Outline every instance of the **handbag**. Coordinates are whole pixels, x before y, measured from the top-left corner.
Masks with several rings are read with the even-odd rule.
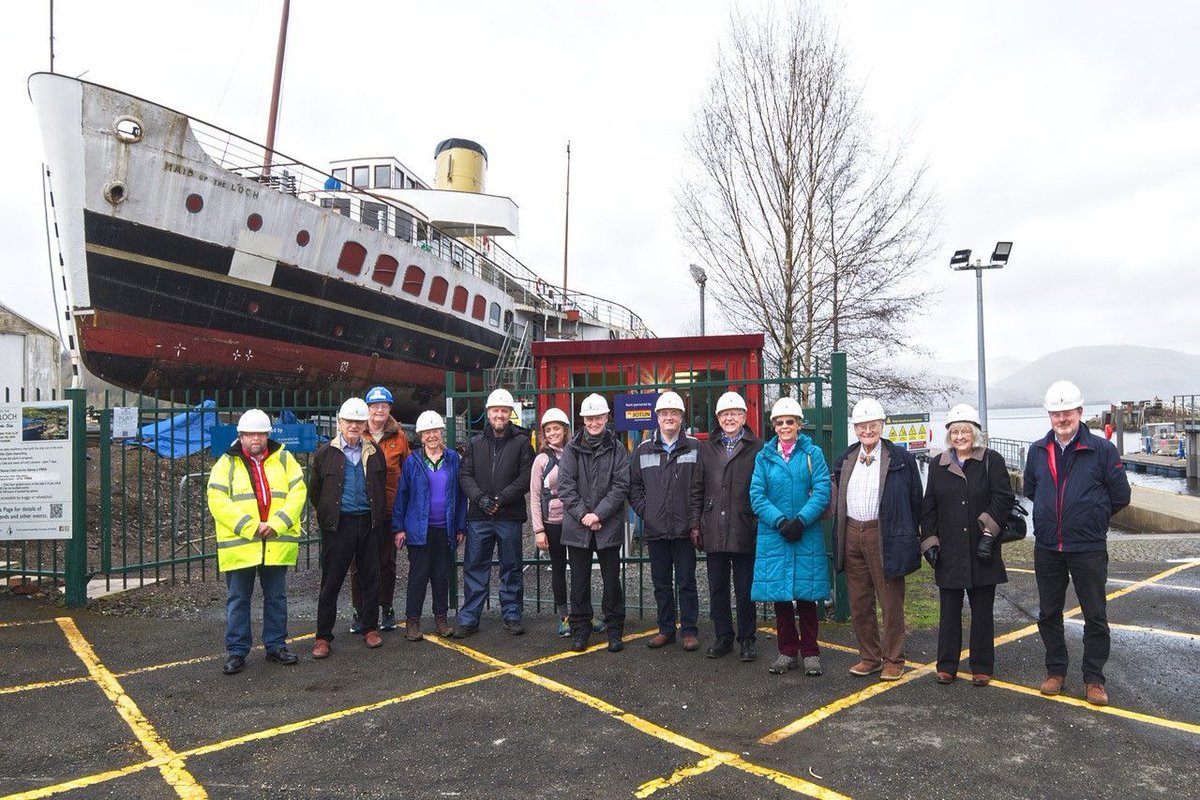
[[[1027,534],[1027,524],[1025,519],[1028,515],[1028,511],[1014,497],[1014,502],[1008,516],[1001,524],[1001,530],[997,537],[998,544],[1004,544],[1024,540]],[[987,474],[990,486],[989,459],[985,458],[985,474]]]

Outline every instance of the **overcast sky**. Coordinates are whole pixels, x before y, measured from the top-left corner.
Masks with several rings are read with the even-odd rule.
[[[832,0],[820,3],[846,51],[880,137],[910,137],[913,163],[926,162],[943,209],[937,254],[924,268],[926,283],[940,298],[914,327],[915,338],[945,360],[973,359],[975,351],[975,275],[947,269],[952,250],[968,247],[985,257],[999,238],[1015,241],[1009,268],[984,275],[989,356],[1029,359],[1072,345],[1116,343],[1156,345],[1200,353],[1197,219],[1200,215],[1200,47],[1200,3],[1179,1],[1136,5],[1112,2],[900,3]],[[340,158],[391,154],[432,180],[434,144],[451,135],[479,140],[490,154],[487,191],[510,196],[520,205],[522,237],[510,249],[553,283],[561,279],[565,144],[572,141],[570,285],[626,304],[641,314],[659,335],[675,335],[696,323],[696,293],[686,271],[693,254],[674,228],[674,192],[683,172],[682,137],[710,77],[715,50],[729,24],[728,0],[659,0],[655,2],[391,2],[294,0],[277,150],[319,167]],[[210,0],[205,2],[57,0],[55,70],[146,97],[259,141],[263,140],[281,0]],[[48,1],[27,1],[9,7],[0,40],[0,103],[10,161],[10,189],[1,195],[3,302],[43,325],[54,326],[41,207],[41,143],[25,84],[27,74],[48,68]],[[721,323],[710,291],[709,332]]]

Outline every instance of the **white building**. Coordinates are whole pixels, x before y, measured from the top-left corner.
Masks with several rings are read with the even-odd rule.
[[[22,389],[26,390],[25,400],[36,400],[39,392],[42,399],[50,399],[52,392],[59,397],[62,389],[61,362],[61,346],[57,334],[27,319],[0,303],[0,402],[20,402]]]

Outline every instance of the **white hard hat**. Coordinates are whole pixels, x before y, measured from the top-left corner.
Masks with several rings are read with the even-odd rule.
[[[486,408],[501,407],[505,407],[510,410],[515,406],[515,401],[512,395],[507,389],[501,388],[497,388],[490,393],[486,402]]]
[[[729,391],[721,395],[717,402],[715,411],[717,415],[726,410],[736,410],[747,411],[747,406],[743,397],[736,392]]]
[[[437,412],[433,410],[425,410],[418,417],[415,426],[415,432],[419,434],[425,431],[446,428],[443,417]]]
[[[552,407],[545,412],[542,417],[540,423],[540,427],[544,429],[547,424],[552,423],[559,423],[569,430],[570,428],[570,422],[565,412],[558,408]]]
[[[593,393],[586,397],[582,402],[580,406],[580,415],[585,417],[606,414],[610,412],[608,404],[605,398],[598,394]]]
[[[982,427],[981,419],[976,409],[972,406],[965,403],[961,403],[950,409],[945,427],[948,429],[956,422],[969,422],[980,428]]]
[[[667,391],[660,394],[655,406],[655,412],[663,410],[679,410],[681,413],[685,411],[684,403],[680,395],[673,391]]]
[[[338,413],[338,418],[353,421],[367,421],[369,417],[369,411],[367,405],[363,399],[357,397],[353,397],[348,399],[342,404]]]
[[[1072,382],[1064,380],[1055,382],[1050,386],[1045,395],[1044,407],[1047,412],[1066,411],[1082,407],[1084,403],[1080,389]]]
[[[772,420],[784,416],[793,416],[803,422],[804,418],[802,409],[798,401],[789,396],[785,396],[778,399],[772,407],[770,416]]]
[[[267,414],[263,411],[259,409],[250,409],[242,414],[237,424],[237,433],[269,433],[272,428],[272,424]]]
[[[881,421],[885,420],[886,415],[882,406],[875,398],[863,398],[855,404],[852,411],[851,418],[851,423],[856,424],[863,423],[876,420]]]

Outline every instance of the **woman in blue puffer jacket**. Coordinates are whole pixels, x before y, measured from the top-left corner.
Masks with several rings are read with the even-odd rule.
[[[830,474],[823,454],[808,436],[799,432],[804,416],[797,400],[785,396],[775,403],[770,414],[777,435],[766,443],[756,457],[750,488],[751,505],[758,519],[756,557],[751,595],[754,602],[774,602],[780,656],[767,668],[771,674],[783,674],[798,667],[802,656],[806,675],[821,675],[817,637],[817,602],[825,600],[830,592],[828,561],[820,520],[831,499]]]

